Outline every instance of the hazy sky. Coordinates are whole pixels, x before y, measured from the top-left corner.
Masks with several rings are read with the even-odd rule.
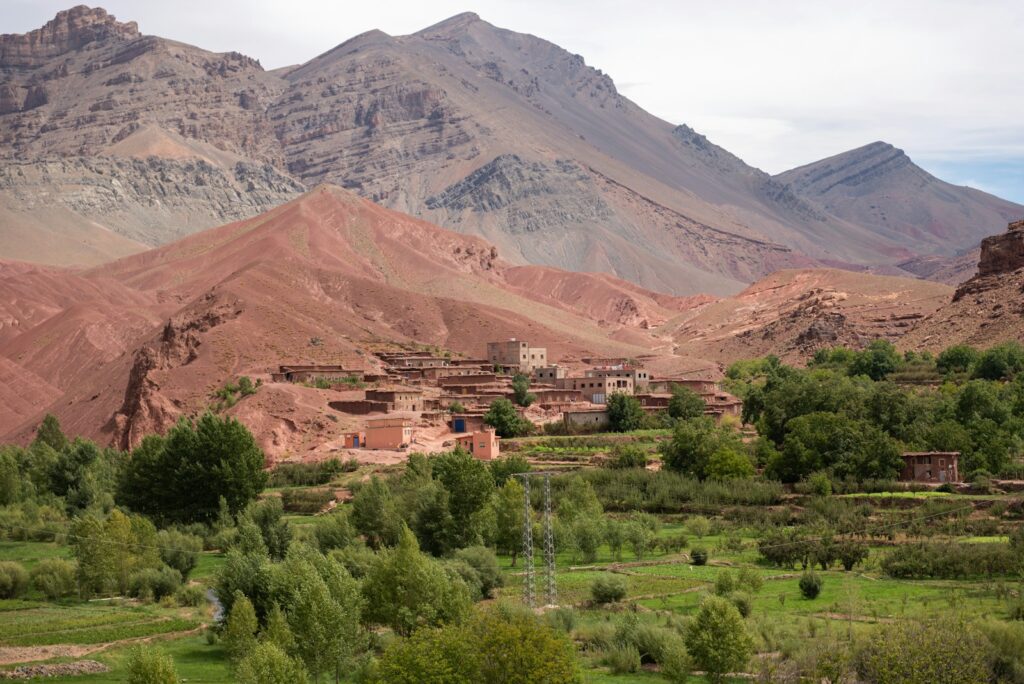
[[[656,115],[674,123],[687,123],[755,166],[774,173],[879,139],[905,149],[916,162],[948,181],[972,185],[1024,204],[1024,0],[861,0],[855,3],[832,0],[663,0],[624,2],[597,0],[374,0],[105,0],[102,6],[122,20],[136,20],[143,31],[219,51],[236,50],[260,59],[267,68],[302,62],[365,30],[377,28],[394,35],[410,33],[462,11],[475,11],[492,24],[544,37],[579,55],[611,76],[622,93]],[[39,26],[72,0],[0,0],[0,32],[23,32]]]

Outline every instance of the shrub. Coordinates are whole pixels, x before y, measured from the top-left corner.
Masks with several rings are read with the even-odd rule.
[[[181,573],[177,570],[166,565],[158,569],[154,568],[146,568],[133,573],[128,580],[128,594],[134,597],[155,600],[159,600],[165,596],[173,595],[181,585],[182,580]]]
[[[610,468],[618,469],[637,468],[646,468],[648,461],[648,455],[646,449],[634,444],[620,444],[615,447],[612,453],[612,457],[608,464]]]
[[[313,486],[326,484],[335,476],[345,470],[345,466],[338,458],[312,463],[279,463],[270,473],[268,483],[272,487],[295,486]]]
[[[869,553],[867,545],[861,542],[850,540],[844,540],[838,544],[837,549],[838,557],[845,571],[849,571],[866,559]]]
[[[285,511],[303,514],[313,514],[321,511],[328,503],[334,499],[334,491],[328,488],[319,489],[286,489],[281,492],[281,500]]]
[[[198,607],[204,605],[206,601],[206,590],[202,585],[196,584],[189,584],[180,587],[175,595],[175,599],[180,606],[193,607]]]
[[[764,582],[763,578],[757,571],[750,568],[742,568],[739,572],[737,578],[737,588],[743,588],[751,594],[756,594],[761,591]]]
[[[23,566],[18,563],[10,561],[0,562],[0,598],[8,599],[23,596],[29,585],[29,577],[28,573]]]
[[[198,562],[198,558],[204,544],[200,537],[174,530],[161,530],[157,536],[157,542],[160,548],[160,558],[167,566],[177,569],[183,578],[187,578]]]
[[[641,667],[641,658],[639,650],[635,645],[629,644],[616,644],[606,651],[604,659],[605,664],[609,667],[612,673],[618,675],[638,672]]]
[[[594,601],[600,604],[614,603],[620,601],[625,598],[627,591],[626,581],[622,577],[612,574],[605,574],[607,575],[595,579],[591,585],[591,594]]]
[[[73,562],[58,558],[42,559],[30,572],[32,586],[50,600],[55,600],[73,594],[76,590],[77,585],[76,576],[76,566]]]
[[[179,680],[172,658],[166,653],[149,645],[139,645],[132,648],[129,654],[127,665],[127,684],[177,684]]]
[[[744,592],[736,592],[731,595],[730,599],[742,617],[746,618],[750,616],[752,612],[752,599],[750,595]]]
[[[726,673],[739,670],[745,666],[753,651],[753,641],[747,631],[742,618],[737,609],[728,600],[715,596],[708,596],[702,603],[696,616],[686,626],[686,646],[698,666],[705,671],[708,679],[713,682],[722,682]]]
[[[809,493],[822,497],[831,495],[832,491],[832,485],[831,480],[826,473],[821,472],[817,472],[811,474],[807,479],[807,488]]]
[[[802,595],[805,599],[812,600],[816,598],[820,593],[823,585],[823,581],[819,575],[812,571],[808,570],[802,574],[798,584]]]
[[[714,591],[717,596],[727,596],[733,592],[736,587],[736,583],[732,573],[728,570],[724,570],[717,575],[714,584]]]
[[[896,682],[903,684],[946,684],[994,681],[989,664],[993,649],[985,637],[976,626],[956,616],[944,617],[925,620],[906,620],[882,627],[873,633],[857,654],[855,664],[860,681],[881,684]]]
[[[699,539],[702,539],[710,533],[711,529],[710,521],[705,516],[693,516],[687,523],[687,527],[688,531]]]
[[[979,576],[1015,575],[1019,570],[1019,560],[1010,545],[990,543],[973,544],[965,543],[919,543],[896,546],[881,559],[881,568],[886,574],[899,579],[921,579],[925,578],[956,579]]]
[[[706,565],[708,558],[708,553],[706,549],[702,547],[695,547],[690,550],[690,555],[692,564],[698,566]]]
[[[474,569],[479,579],[482,598],[492,598],[493,590],[504,585],[504,577],[501,572],[497,557],[492,549],[482,546],[475,546],[462,549],[456,552],[455,558],[465,563]]]

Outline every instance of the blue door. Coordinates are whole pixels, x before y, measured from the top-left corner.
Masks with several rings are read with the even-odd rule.
[[[353,440],[354,449],[355,448],[359,448],[360,446],[360,440],[358,435],[356,435]]]
[[[462,432],[466,432],[466,423],[465,418],[455,418],[453,421],[453,426],[454,432],[460,433]]]

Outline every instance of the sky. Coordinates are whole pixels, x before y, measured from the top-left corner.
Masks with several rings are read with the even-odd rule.
[[[377,0],[370,2],[338,0],[103,0],[102,6],[123,21],[137,20],[141,31],[219,51],[235,50],[259,59],[266,69],[301,63],[373,27],[394,35],[411,33],[463,11],[473,11],[494,25],[543,37],[585,58],[586,62],[610,75],[621,92],[645,109],[671,123],[686,123],[753,165],[772,174],[881,139],[905,150],[919,165],[949,182],[972,186],[1024,204],[1024,0],[861,0],[855,3],[835,0],[617,0]],[[40,26],[72,0],[0,0],[0,33],[21,33]]]

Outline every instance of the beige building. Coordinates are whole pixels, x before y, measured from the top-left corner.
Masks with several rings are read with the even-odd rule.
[[[488,342],[487,347],[487,359],[492,364],[505,367],[513,367],[525,372],[530,372],[537,368],[548,366],[546,348],[530,347],[527,342],[514,339],[502,342]]]
[[[581,410],[565,411],[563,414],[563,420],[566,426],[570,428],[598,429],[607,426],[609,421],[607,410]]]
[[[631,378],[605,377],[568,377],[556,380],[556,386],[563,389],[579,391],[587,401],[596,404],[603,404],[607,402],[607,396],[616,393],[634,394],[634,386]]]
[[[568,373],[566,368],[556,365],[534,368],[533,375],[534,379],[539,382],[544,383],[554,384],[556,380],[567,377]]]
[[[386,418],[381,418],[368,420],[365,435],[365,447],[369,449],[398,449],[410,445],[413,435],[412,422],[404,418]]]
[[[634,388],[648,384],[650,380],[649,372],[646,369],[635,366],[622,364],[621,365],[593,368],[585,371],[585,376],[590,377],[627,378],[631,380]]]

